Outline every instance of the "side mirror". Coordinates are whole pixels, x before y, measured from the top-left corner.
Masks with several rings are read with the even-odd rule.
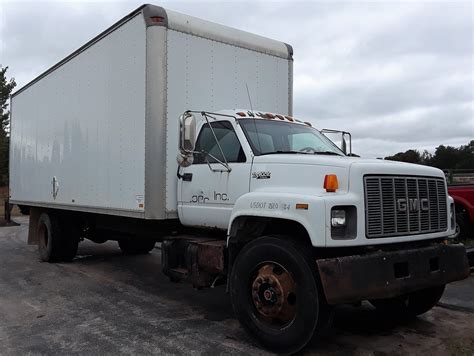
[[[187,112],[180,116],[180,149],[181,153],[186,154],[192,154],[195,148],[196,134],[196,120],[194,115],[188,112]]]
[[[352,141],[351,134],[348,132],[339,130],[327,129],[322,129],[320,132],[323,134],[330,140],[346,154],[346,155],[351,156],[352,154]],[[334,140],[329,137],[328,138],[328,134],[333,135],[331,134],[335,134],[340,137],[338,137]],[[337,144],[340,143],[340,146]]]
[[[179,117],[180,127],[180,131],[179,152],[177,156],[177,161],[180,167],[186,167],[190,166],[193,162],[193,153],[195,148],[196,134],[196,120],[193,114],[186,112]]]

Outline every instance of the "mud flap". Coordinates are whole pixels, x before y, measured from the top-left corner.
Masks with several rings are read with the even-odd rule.
[[[30,210],[29,220],[28,241],[28,245],[38,245],[39,241],[37,234],[38,221],[43,209],[35,207],[31,207]]]

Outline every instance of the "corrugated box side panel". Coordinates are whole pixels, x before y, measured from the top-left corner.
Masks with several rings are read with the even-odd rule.
[[[143,215],[144,193],[145,105],[146,28],[142,15],[137,15],[82,52],[11,99],[14,110],[12,117],[11,170],[11,200],[41,205],[59,206],[107,213],[118,212],[122,215],[137,216]],[[56,196],[53,192],[53,176],[56,180]]]
[[[226,109],[249,108],[249,101],[246,88],[247,83],[250,93],[254,109],[283,113],[289,113],[289,64],[291,60],[188,34],[168,29],[167,44],[167,113],[168,121],[166,134],[167,146],[166,187],[166,210],[168,214],[174,213],[177,207],[176,174],[177,167],[176,156],[178,147],[179,127],[178,117],[186,110],[199,110],[214,111]]]

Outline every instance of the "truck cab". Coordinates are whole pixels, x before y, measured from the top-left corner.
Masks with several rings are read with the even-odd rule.
[[[399,243],[444,238],[454,233],[455,227],[453,199],[448,196],[443,172],[435,168],[398,162],[366,159],[350,157],[319,131],[307,123],[287,115],[248,110],[237,110],[211,113],[184,114],[189,116],[181,120],[194,120],[192,150],[181,151],[180,157],[186,156],[190,159],[178,172],[178,206],[179,218],[183,225],[226,230],[230,233],[236,220],[250,216],[280,218],[297,222],[307,231],[313,247],[341,247]]]
[[[464,245],[448,244],[447,240],[455,231],[454,202],[448,195],[444,174],[440,169],[412,164],[351,157],[310,124],[287,115],[253,110],[228,110],[213,113],[187,111],[180,117],[180,149],[178,155],[178,209],[180,222],[185,226],[225,232],[226,242],[190,239],[188,245],[174,240],[165,241],[163,249],[164,272],[174,280],[180,279],[178,275],[191,278],[195,287],[214,286],[219,279],[226,281],[236,315],[244,327],[254,333],[264,345],[275,351],[292,352],[308,342],[310,337],[329,320],[333,305],[369,300],[376,308],[393,316],[416,316],[429,310],[439,301],[447,283],[468,277],[469,271]]]

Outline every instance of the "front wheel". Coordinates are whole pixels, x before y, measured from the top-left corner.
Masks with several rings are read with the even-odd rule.
[[[384,299],[370,300],[370,303],[378,310],[385,313],[404,318],[408,318],[415,317],[428,311],[434,307],[439,301],[444,293],[445,285],[428,288],[410,293],[406,295],[393,298]]]
[[[291,353],[299,351],[310,341],[317,327],[321,308],[324,304],[318,291],[316,276],[316,266],[303,248],[279,236],[269,236],[259,238],[247,244],[238,255],[231,272],[230,289],[230,295],[234,311],[241,324],[267,348],[272,351],[279,353]]]

